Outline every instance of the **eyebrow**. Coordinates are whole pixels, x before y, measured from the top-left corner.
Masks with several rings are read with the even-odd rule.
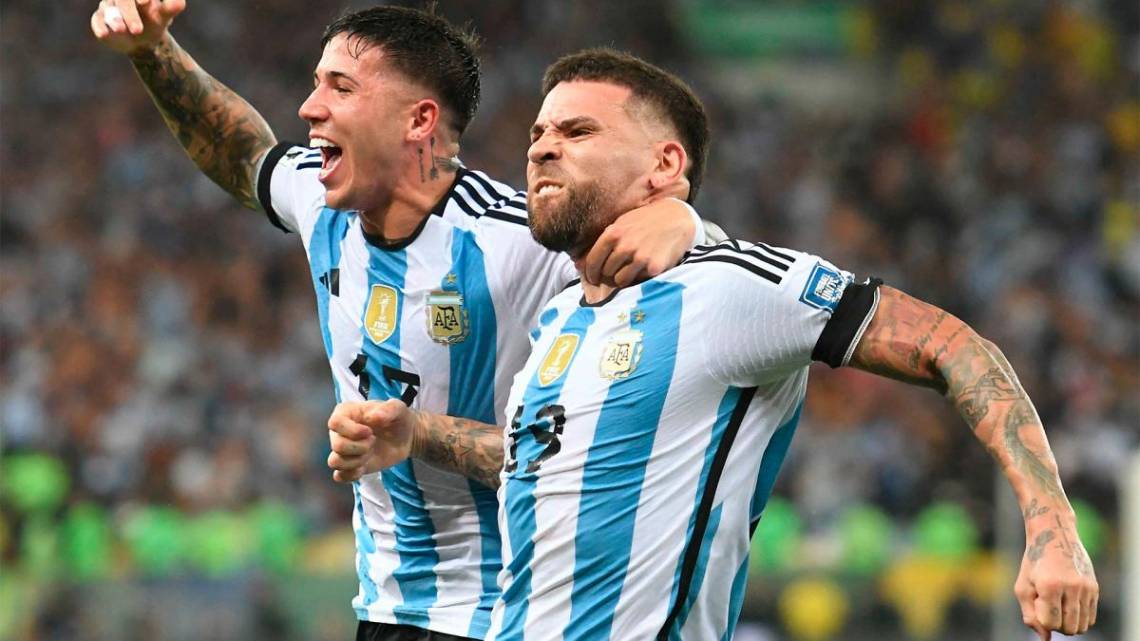
[[[586,116],[578,116],[565,119],[561,121],[552,123],[555,128],[560,131],[564,131],[583,126],[596,128],[600,127],[600,123],[593,118]],[[540,135],[544,128],[541,124],[535,123],[531,129],[531,135],[534,136]]]
[[[346,80],[355,83],[355,81],[353,77],[346,73],[338,71],[327,71],[323,74],[331,79],[342,80]],[[320,74],[314,70],[313,75],[314,82],[319,82],[320,78]]]

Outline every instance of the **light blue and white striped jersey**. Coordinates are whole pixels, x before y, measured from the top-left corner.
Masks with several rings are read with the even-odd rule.
[[[460,169],[452,187],[410,240],[390,245],[363,232],[357,213],[325,207],[324,188],[317,179],[321,159],[319,151],[283,143],[268,153],[259,172],[259,199],[274,225],[299,234],[308,255],[323,337],[339,401],[402,398],[419,408],[501,425],[511,379],[529,355],[528,334],[545,302],[577,276],[570,259],[538,246],[526,226],[525,195],[476,171]],[[360,620],[405,624],[461,636],[483,638],[498,589],[495,580],[501,564],[495,492],[462,477],[420,461],[408,461],[391,469],[364,478],[354,484],[357,564],[361,590],[352,603]]]
[[[853,276],[814,256],[786,249],[729,241],[695,249],[681,265],[640,285],[617,291],[608,301],[587,305],[577,284],[555,297],[541,314],[530,358],[513,383],[507,413],[513,417],[505,432],[506,462],[499,491],[504,568],[499,581],[504,593],[494,609],[491,637],[497,641],[642,640],[657,639],[730,640],[744,593],[751,527],[762,511],[799,420],[811,359],[845,363],[877,304],[877,283],[852,285]]]

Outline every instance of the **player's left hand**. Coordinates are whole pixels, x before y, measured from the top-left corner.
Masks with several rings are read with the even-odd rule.
[[[1031,529],[1027,536],[1027,545],[1015,587],[1015,591],[1025,624],[1036,631],[1042,641],[1050,641],[1052,631],[1059,631],[1068,635],[1083,634],[1096,622],[1099,588],[1090,559],[1076,533],[1075,525],[1062,525],[1059,519],[1054,523]]]
[[[665,198],[633,210],[621,216],[604,230],[580,266],[582,275],[586,282],[595,285],[606,285],[622,288],[658,275],[679,262],[684,253],[690,249],[697,232],[691,215],[687,207],[675,199]]]

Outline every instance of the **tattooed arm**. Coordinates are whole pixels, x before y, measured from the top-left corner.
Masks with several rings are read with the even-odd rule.
[[[503,428],[471,420],[427,413],[413,412],[417,419],[410,456],[439,465],[481,483],[489,488],[498,488],[500,484],[499,473],[502,469],[504,460]]]
[[[257,162],[276,142],[273,132],[257,111],[239,96],[203,70],[175,41],[168,31],[170,23],[185,8],[185,0],[114,0],[113,4],[108,0],[92,16],[91,27],[97,38],[109,47],[127,55],[168,127],[203,173],[247,207],[257,208],[256,187]]]
[[[1046,639],[1048,630],[1061,630],[1068,634],[1082,633],[1095,621],[1098,588],[1091,562],[1077,534],[1075,515],[1062,487],[1042,423],[1014,371],[999,349],[954,316],[891,288],[882,287],[880,305],[854,353],[850,365],[870,372],[939,391],[953,403],[978,438],[1000,465],[1021,504],[1028,543],[1015,589],[1026,623]]]
[[[384,401],[349,402],[338,404],[329,420],[331,453],[328,459],[328,466],[334,470],[334,481],[348,482],[392,466],[412,457],[441,466],[492,488],[500,486],[499,473],[503,465],[503,445],[502,428],[470,420],[410,410],[403,402],[392,400]]]

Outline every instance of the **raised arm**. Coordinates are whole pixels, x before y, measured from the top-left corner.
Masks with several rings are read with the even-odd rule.
[[[889,287],[881,287],[879,307],[854,352],[850,364],[859,369],[939,391],[952,402],[993,457],[998,461],[1020,504],[1025,523],[1027,546],[1015,588],[1026,625],[1035,628],[1043,640],[1048,638],[1048,630],[1061,630],[1067,634],[1084,633],[1095,620],[1098,588],[1091,562],[1077,534],[1075,515],[1063,489],[1042,423],[1012,367],[998,348],[960,320],[942,310]]]
[[[363,476],[395,465],[410,457],[435,464],[494,488],[500,485],[499,473],[503,465],[503,428],[470,420],[410,410],[405,404],[397,400],[339,403],[330,417],[329,422],[331,453],[328,459],[328,466],[334,470],[333,479],[339,482],[352,482]]]
[[[96,37],[108,47],[127,55],[169,128],[202,172],[247,207],[257,209],[256,174],[258,161],[276,142],[273,132],[258,112],[242,98],[203,70],[175,41],[168,30],[172,21],[185,7],[185,0],[104,0],[91,18],[91,28]]]

